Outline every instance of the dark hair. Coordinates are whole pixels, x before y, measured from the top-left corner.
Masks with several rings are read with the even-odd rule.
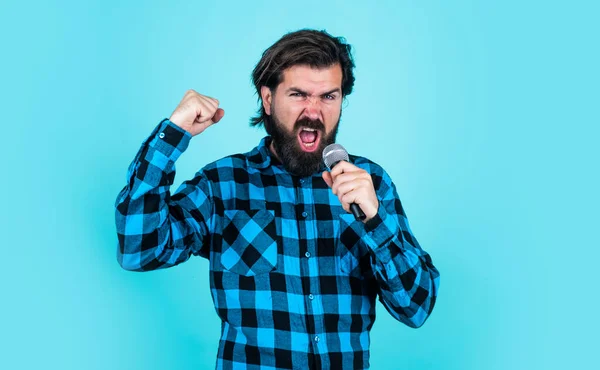
[[[342,97],[349,95],[352,91],[355,79],[353,74],[354,62],[351,53],[351,47],[343,37],[333,37],[324,30],[320,31],[307,29],[302,29],[285,35],[270,47],[263,52],[261,60],[257,64],[252,73],[252,80],[257,92],[260,106],[256,116],[250,120],[250,125],[255,126],[267,122],[270,118],[266,113],[262,104],[261,86],[267,86],[272,92],[281,83],[283,72],[287,68],[297,65],[307,65],[314,68],[325,68],[339,63],[342,70]]]

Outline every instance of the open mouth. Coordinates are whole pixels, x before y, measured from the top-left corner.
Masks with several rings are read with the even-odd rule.
[[[306,152],[312,152],[316,150],[321,137],[319,130],[304,127],[299,130],[298,139],[300,143],[301,148]]]

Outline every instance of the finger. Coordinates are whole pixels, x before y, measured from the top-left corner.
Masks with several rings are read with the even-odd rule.
[[[331,188],[333,184],[333,180],[331,175],[329,172],[325,171],[322,174],[322,176],[327,185]]]
[[[218,107],[218,101],[215,99],[209,97],[203,96],[199,96],[199,100],[200,102],[212,107],[216,110]]]
[[[202,132],[214,124],[214,120],[213,122],[212,118],[201,123],[195,121],[192,127],[192,131],[193,131],[197,134],[198,134]]]
[[[339,198],[341,202],[349,205],[349,204],[353,203],[360,204],[360,200],[362,192],[358,189],[353,189],[355,190],[350,191],[339,197]]]
[[[217,99],[207,96],[202,96],[203,99],[208,102],[213,106],[216,108],[219,106],[219,101]]]
[[[220,104],[220,103],[218,99],[210,97],[206,97],[216,104],[217,108]]]
[[[223,117],[225,113],[225,112],[222,108],[218,108],[214,116],[212,118],[213,123],[216,123],[220,121]]]
[[[337,195],[339,191],[339,187],[343,184],[356,182],[357,180],[364,179],[364,175],[363,173],[359,171],[354,171],[356,172],[343,173],[337,176],[334,181],[332,188],[333,193]]]
[[[337,186],[336,191],[333,193],[342,198],[345,194],[350,192],[357,188],[358,186],[357,182],[353,181],[349,181],[351,182],[346,182],[341,184]]]
[[[336,177],[335,178],[332,187],[332,192],[337,195],[339,194],[339,190],[340,186],[341,186],[352,180],[347,175],[349,174],[341,174]]]
[[[340,161],[330,170],[333,179],[334,179],[340,174],[344,172],[344,169],[346,169],[346,163],[349,163],[345,161]]]
[[[340,202],[342,206],[342,207],[346,212],[351,213],[350,206],[350,204],[345,202],[343,202],[340,198]]]
[[[369,181],[363,178],[359,178],[355,180],[341,184],[337,190],[337,195],[342,196],[348,193],[356,190],[357,191],[363,192],[368,189],[372,186]]]
[[[218,109],[205,101],[202,101],[199,106],[200,111],[196,118],[195,122],[202,123],[209,121],[214,117],[217,110]]]
[[[346,172],[351,172],[357,170],[361,169],[360,168],[346,161],[341,161],[335,165],[331,172],[332,176],[334,179],[340,174]]]

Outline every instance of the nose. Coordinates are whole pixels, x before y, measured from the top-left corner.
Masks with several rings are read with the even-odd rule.
[[[321,119],[320,115],[321,111],[320,100],[318,97],[310,97],[310,98],[306,100],[305,115],[307,117],[312,120],[314,120]]]

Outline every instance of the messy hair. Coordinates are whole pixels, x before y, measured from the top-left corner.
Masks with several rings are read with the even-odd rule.
[[[267,86],[271,91],[275,91],[277,87],[282,81],[283,71],[293,66],[300,65],[305,65],[315,68],[324,68],[339,64],[342,70],[342,97],[349,95],[352,91],[355,79],[352,71],[355,66],[351,52],[351,47],[343,37],[334,37],[325,31],[303,29],[285,35],[270,47],[264,51],[261,59],[257,64],[252,73],[252,80],[257,92],[260,107],[255,117],[251,118],[250,125],[255,126],[269,122],[270,117],[266,113],[262,104],[261,91],[261,86]]]

